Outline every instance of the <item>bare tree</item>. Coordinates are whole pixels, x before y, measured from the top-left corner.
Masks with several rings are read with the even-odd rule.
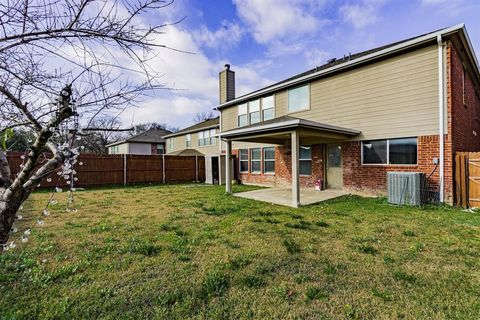
[[[23,167],[17,177],[12,177],[5,149],[0,146],[0,245],[6,244],[17,210],[38,184],[62,164],[70,152],[64,150],[62,142],[76,135],[79,125],[87,128],[106,115],[116,114],[139,101],[144,95],[153,90],[164,88],[158,81],[158,74],[148,66],[149,59],[161,49],[174,50],[158,42],[166,25],[147,25],[143,16],[170,5],[172,1],[150,0],[21,0],[15,1],[5,0],[0,2],[0,136],[7,136],[15,126],[31,129],[35,136],[29,145]],[[40,163],[39,158],[47,150],[49,155],[47,161]]]
[[[195,114],[193,119],[194,123],[198,123],[218,117],[218,115],[212,111],[210,112],[205,112],[197,113]]]
[[[149,123],[144,123],[138,124],[134,126],[134,132],[135,134],[143,132],[152,129],[162,129],[167,130],[172,132],[176,132],[179,131],[179,128],[174,126],[169,125],[165,123],[151,122],[147,122]]]

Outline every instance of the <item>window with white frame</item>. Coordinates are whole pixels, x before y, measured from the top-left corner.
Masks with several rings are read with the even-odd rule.
[[[248,149],[240,149],[239,152],[239,170],[241,173],[245,173],[248,172],[248,156],[249,154]]]
[[[170,151],[173,151],[174,147],[174,138],[170,138],[169,140],[168,138],[169,146]]]
[[[119,146],[117,145],[113,146],[111,146],[110,149],[110,154],[118,154],[119,152]]]
[[[215,136],[216,132],[215,131],[217,130],[213,129],[210,129],[209,135],[210,139],[210,145],[214,145],[215,143]]]
[[[270,120],[274,118],[274,96],[272,95],[267,97],[262,98],[262,113],[263,121]]]
[[[246,102],[245,104],[238,105],[238,112],[237,123],[238,127],[240,127],[248,125],[248,106]]]
[[[299,87],[288,90],[288,112],[294,112],[309,109],[310,107],[310,88],[308,84]]]
[[[208,130],[200,131],[198,134],[198,145],[201,146],[214,145],[215,143],[215,136],[214,138],[215,133],[215,129],[212,129]]]
[[[186,147],[188,148],[192,146],[191,139],[191,134],[187,134],[185,139],[186,143]]]
[[[250,101],[248,104],[249,114],[249,122],[250,124],[254,124],[259,122],[261,121],[260,108],[260,100],[257,99],[257,100]]]
[[[254,149],[250,149],[250,171],[253,173],[260,173],[261,171],[261,148],[252,148]]]
[[[417,164],[417,138],[401,138],[397,139],[390,139],[366,141],[362,142],[362,164],[384,164],[407,165],[412,165]]]
[[[312,173],[312,150],[311,146],[300,146],[299,155],[299,163],[300,165],[299,170],[299,174],[302,175],[311,175]]]
[[[267,147],[263,149],[263,172],[267,174],[270,174],[275,173],[275,148],[273,147]]]

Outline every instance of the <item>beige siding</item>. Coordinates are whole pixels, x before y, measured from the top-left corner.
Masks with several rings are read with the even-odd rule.
[[[118,146],[118,154],[127,154],[128,152],[128,145],[127,143],[123,143],[119,145]]]
[[[195,149],[202,153],[206,155],[217,155],[220,153],[219,148],[219,142],[217,138],[214,145],[202,146],[198,146],[198,133],[191,133],[191,147],[188,147],[188,149]],[[167,154],[169,153],[187,149],[186,144],[186,134],[167,139],[175,139],[174,140],[174,149],[172,150],[168,147],[170,147],[169,141],[167,140]]]
[[[276,117],[287,115],[333,125],[359,130],[363,133],[354,139],[374,139],[390,137],[401,137],[438,134],[438,70],[437,49],[436,45],[425,48],[366,66],[315,81],[310,84],[311,96],[311,106],[309,110],[302,111],[289,114],[287,108],[287,92],[283,91],[276,94]],[[228,130],[236,127],[236,107],[232,107],[222,111],[222,130]]]

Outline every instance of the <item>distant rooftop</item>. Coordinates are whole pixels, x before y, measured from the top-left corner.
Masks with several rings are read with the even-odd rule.
[[[219,117],[214,117],[216,118],[209,119],[191,126],[170,134],[164,137],[167,138],[177,136],[190,133],[201,131],[205,129],[214,128],[219,127]]]
[[[157,129],[153,128],[148,130],[132,136],[126,139],[109,144],[107,147],[116,145],[129,142],[146,143],[165,143],[165,139],[164,137],[172,133],[171,131],[163,129]]]

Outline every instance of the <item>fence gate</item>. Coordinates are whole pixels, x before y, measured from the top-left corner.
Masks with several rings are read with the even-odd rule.
[[[480,153],[466,152],[457,152],[455,159],[455,169],[456,201],[456,205],[466,208],[476,208],[480,207]]]

